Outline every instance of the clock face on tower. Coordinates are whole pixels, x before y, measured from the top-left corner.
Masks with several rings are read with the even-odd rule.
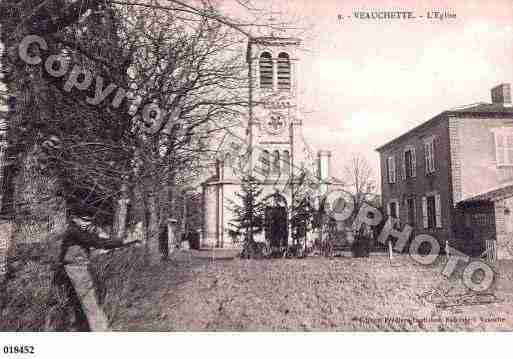
[[[263,122],[263,126],[266,132],[270,134],[271,135],[278,135],[282,133],[286,129],[287,125],[287,121],[285,117],[281,114],[277,112],[271,112],[266,118]]]

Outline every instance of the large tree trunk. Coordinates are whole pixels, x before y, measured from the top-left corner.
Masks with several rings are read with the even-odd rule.
[[[158,263],[162,257],[162,253],[160,249],[160,242],[159,244],[160,236],[160,220],[159,216],[158,193],[156,190],[155,186],[148,192],[146,201],[147,205],[148,221],[146,231],[146,239],[145,243],[146,247],[146,256],[147,264],[150,265]]]
[[[167,243],[164,243],[163,246],[167,246],[167,255],[171,254],[175,249],[179,239],[178,230],[176,224],[176,217],[175,213],[176,201],[176,191],[175,176],[173,172],[169,171],[167,177],[166,185],[164,188],[162,197],[164,201],[161,206],[160,216],[161,220],[166,222],[167,228]]]
[[[121,193],[117,201],[114,216],[114,221],[111,235],[111,239],[124,241],[126,236],[126,230],[128,211],[129,198],[127,184],[122,185]]]

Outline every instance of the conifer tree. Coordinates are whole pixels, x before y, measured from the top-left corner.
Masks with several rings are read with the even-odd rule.
[[[230,223],[230,234],[234,237],[242,238],[244,248],[251,247],[256,248],[255,244],[254,235],[262,232],[265,225],[264,216],[265,208],[263,200],[261,198],[263,190],[260,183],[255,178],[250,176],[242,178],[241,191],[234,194],[238,197],[239,201],[230,201],[231,210],[234,214],[234,218]]]
[[[314,216],[314,209],[311,204],[312,202],[311,198],[307,195],[295,199],[291,217],[291,226],[292,236],[294,240],[295,245],[302,250],[306,248],[306,243],[301,243],[301,240],[306,240],[307,231],[308,232],[312,229]]]

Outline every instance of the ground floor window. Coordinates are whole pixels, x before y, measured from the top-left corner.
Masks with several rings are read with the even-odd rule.
[[[423,197],[422,200],[423,227],[426,229],[442,228],[441,207],[441,198],[439,194],[430,194]]]
[[[388,216],[392,218],[397,219],[399,218],[399,207],[397,201],[390,201],[387,208],[388,212]]]
[[[427,199],[427,210],[428,228],[435,228],[436,226],[436,219],[435,200],[435,196],[428,196]]]
[[[415,206],[415,198],[411,197],[407,199],[407,220],[409,225],[413,227],[415,226],[415,219],[416,215]]]

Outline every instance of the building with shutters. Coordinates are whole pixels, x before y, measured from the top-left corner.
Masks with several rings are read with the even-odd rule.
[[[408,224],[413,227],[413,235],[430,234],[436,238],[444,249],[446,244],[471,256],[490,255],[510,259],[513,255],[513,110],[511,102],[510,84],[502,84],[491,89],[491,103],[478,103],[445,111],[378,148],[381,166],[381,181],[383,205],[388,215],[397,219],[400,225]]]

